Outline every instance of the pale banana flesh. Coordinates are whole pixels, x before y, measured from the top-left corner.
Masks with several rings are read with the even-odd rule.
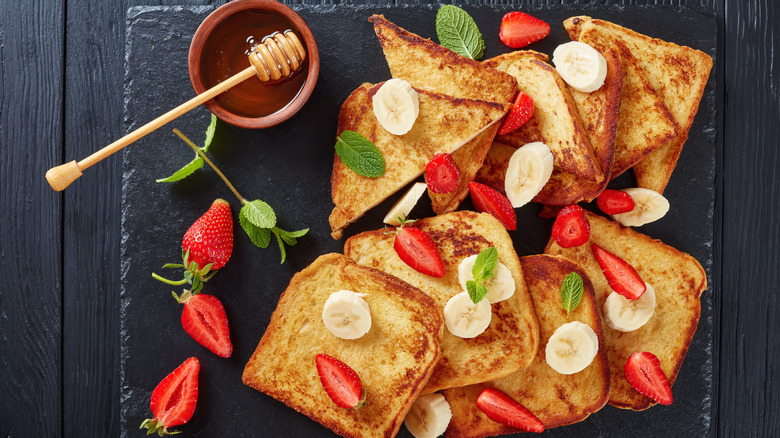
[[[646,282],[646,290],[638,299],[634,300],[629,299],[613,291],[608,296],[602,308],[605,323],[611,328],[623,332],[630,332],[638,329],[647,323],[654,313],[656,302],[655,292],[653,287]]]
[[[372,320],[369,305],[363,298],[366,295],[347,290],[340,290],[331,294],[324,304],[322,312],[322,317],[324,325],[333,335],[342,339],[346,339],[351,340],[360,338],[370,330]]]
[[[436,393],[421,396],[415,401],[405,418],[404,423],[411,434],[416,438],[435,438],[443,434],[446,430],[452,417],[450,406],[443,395]]]
[[[410,131],[419,114],[419,101],[417,93],[408,82],[401,79],[394,78],[385,82],[374,95],[372,101],[373,110],[379,124],[386,130],[392,134],[397,135],[403,135]]]
[[[505,192],[513,207],[518,208],[530,202],[542,189],[549,180],[553,170],[554,158],[548,146],[540,142],[532,142],[524,145],[516,150],[509,160],[505,180]]]
[[[634,201],[635,205],[631,211],[624,213],[615,214],[611,216],[614,220],[624,226],[632,227],[641,226],[659,219],[663,217],[670,210],[670,205],[667,199],[662,195],[652,190],[644,188],[626,188],[621,191],[628,193]]]
[[[515,282],[511,272],[504,264],[499,261],[496,266],[490,279],[486,280],[484,284],[488,292],[485,298],[492,304],[508,299],[515,293]],[[466,282],[474,280],[473,273],[473,268],[478,255],[472,255],[462,260],[458,267],[458,277],[461,287],[466,290]]]
[[[400,218],[407,217],[427,188],[426,183],[421,182],[417,182],[393,205],[383,220],[384,223],[393,226],[399,226],[401,223]]]
[[[484,299],[475,305],[466,291],[453,296],[447,303],[444,308],[443,312],[446,328],[454,335],[463,338],[473,338],[479,335],[485,331],[489,325],[492,317],[492,309],[489,301]]]
[[[562,374],[573,374],[581,371],[591,364],[598,352],[599,346],[598,337],[589,325],[577,321],[573,321],[559,326],[547,342],[545,353],[546,361],[551,368]]]
[[[607,72],[607,66],[606,59],[597,51],[592,47],[584,43],[576,41],[572,41],[558,46],[554,51],[552,60],[558,72],[562,78],[568,85],[577,90],[584,93],[590,93],[599,89],[604,83]]]

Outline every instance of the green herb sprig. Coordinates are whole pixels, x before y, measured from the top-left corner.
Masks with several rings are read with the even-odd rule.
[[[453,5],[442,5],[439,9],[436,16],[436,30],[440,45],[445,47],[465,57],[476,60],[480,59],[484,54],[486,46],[482,35],[478,27],[472,17],[465,10]]]
[[[495,247],[489,247],[480,252],[476,259],[472,269],[472,273],[474,280],[467,281],[466,285],[469,296],[475,304],[479,303],[487,294],[487,289],[484,284],[489,279],[493,277],[496,266],[498,262],[498,254]]]
[[[563,280],[561,288],[562,307],[567,311],[567,316],[578,307],[582,298],[584,289],[582,277],[575,272],[570,272]]]
[[[338,136],[335,146],[336,153],[345,165],[360,175],[372,178],[378,178],[385,174],[385,162],[381,152],[372,142],[357,132],[345,130]]]
[[[179,181],[187,177],[204,166],[204,161],[196,150],[195,158],[189,163],[166,178],[157,179],[156,182],[161,183],[167,183]],[[206,131],[206,136],[203,147],[198,149],[203,152],[207,152],[213,140],[217,124],[217,117],[212,113],[210,123]]]

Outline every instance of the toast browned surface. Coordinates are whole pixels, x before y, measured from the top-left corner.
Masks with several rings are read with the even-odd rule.
[[[508,105],[507,111],[511,108],[517,89],[516,81],[509,75],[462,56],[429,40],[403,29],[379,15],[375,15],[370,18],[385,55],[392,76],[409,82],[413,87],[459,98],[484,100]],[[498,123],[486,130],[452,154],[454,160],[460,170],[459,185],[455,192],[440,194],[428,191],[435,213],[442,214],[455,210],[468,193],[468,185],[474,178],[499,127]]]
[[[677,134],[674,138],[656,151],[650,154],[633,168],[639,185],[662,193],[668,183],[698,109],[712,66],[712,58],[704,52],[641,34],[613,23],[584,16],[568,18],[564,23],[570,33],[579,35],[585,32],[608,36],[622,41],[639,62],[649,82],[662,98],[679,127]]]
[[[540,326],[540,347],[534,361],[528,368],[488,383],[444,390],[443,393],[450,405],[453,416],[445,435],[449,438],[472,438],[514,433],[520,431],[491,420],[476,407],[476,399],[485,386],[498,388],[520,403],[540,419],[547,429],[575,423],[583,420],[606,404],[610,385],[609,368],[601,326],[601,322],[593,288],[585,272],[576,264],[562,257],[537,255],[520,258],[524,275],[534,303]],[[592,328],[599,338],[599,352],[592,363],[582,371],[569,375],[559,374],[546,363],[544,346],[557,328],[564,324],[576,320],[584,323]],[[565,276],[576,271],[583,279],[583,297],[578,307],[567,316],[561,304],[561,285]]]
[[[379,125],[372,109],[372,98],[381,85],[363,84],[351,94],[343,104],[339,116],[338,135],[345,130],[358,132],[375,144],[384,157],[386,169],[385,174],[377,179],[362,176],[349,169],[335,153],[331,180],[334,208],[329,219],[334,239],[340,238],[343,228],[358,219],[369,210],[422,174],[428,162],[438,153],[451,153],[500,119],[507,110],[509,106],[493,102],[459,98],[418,90],[419,104],[419,115],[410,132],[400,136],[391,134]]]
[[[662,369],[671,383],[675,380],[697,326],[700,314],[700,296],[707,286],[706,274],[700,264],[691,256],[663,243],[603,217],[586,211],[586,215],[591,227],[590,241],[579,247],[564,249],[551,239],[544,253],[563,256],[579,264],[588,275],[594,287],[599,308],[603,306],[606,298],[612,291],[591,250],[591,242],[596,244],[619,257],[634,267],[643,280],[654,288],[656,296],[656,307],[653,315],[645,325],[634,331],[626,333],[614,330],[605,324],[602,325],[606,342],[611,374],[611,389],[609,403],[620,408],[643,410],[655,403],[639,393],[625,380],[624,366],[629,354],[645,350],[659,357]]]
[[[405,282],[375,269],[359,266],[341,254],[327,254],[316,259],[311,265],[295,275],[282,295],[266,331],[244,370],[243,377],[244,383],[278,400],[345,437],[394,437],[411,405],[425,384],[439,357],[439,339],[443,325],[437,306],[428,296]],[[346,340],[335,337],[324,326],[321,315],[323,305],[330,294],[342,289],[363,293],[371,311],[372,324],[368,333],[356,340]],[[338,407],[329,397],[323,388],[315,365],[315,356],[321,353],[328,354],[349,365],[360,377],[366,393],[366,405],[358,410]]]
[[[612,166],[622,81],[622,68],[616,51],[610,50],[602,53],[607,61],[608,71],[604,86],[591,93],[583,93],[570,88],[570,91],[594,151],[596,160],[605,177],[601,183],[588,182],[555,166],[549,182],[533,200],[548,205],[569,205],[583,200],[590,201],[599,195],[609,182]],[[523,144],[506,145],[499,143],[494,143],[475,179],[480,182],[487,184],[503,192],[506,172],[509,159],[516,148]],[[547,61],[546,55],[531,51],[519,51],[510,56],[506,55],[494,58],[498,65],[507,66],[518,56],[530,56]]]
[[[513,244],[508,234],[499,221],[489,214],[466,211],[459,211],[420,220],[411,225],[426,231],[436,243],[445,268],[445,277],[437,278],[417,272],[402,261],[393,248],[394,236],[385,234],[384,230],[365,232],[352,237],[345,242],[345,254],[359,264],[369,266],[389,273],[410,283],[432,297],[438,306],[438,314],[451,297],[463,291],[458,280],[458,264],[465,258],[491,246],[498,250],[499,259],[511,271],[516,283],[516,293],[509,299],[492,305],[492,319],[487,330],[476,338],[464,339],[453,335],[445,328],[441,342],[442,355],[423,393],[430,393],[440,389],[461,386],[492,379],[509,374],[530,364],[536,354],[539,338],[539,329],[533,306]]]
[[[604,175],[598,164],[591,144],[576,106],[567,86],[556,70],[545,61],[546,55],[528,51],[519,51],[506,54],[484,61],[484,64],[505,71],[517,80],[518,88],[533,99],[535,107],[534,113],[530,120],[513,132],[495,137],[497,142],[519,147],[527,143],[539,141],[545,143],[552,152],[556,166],[584,180],[596,183],[603,182]]]

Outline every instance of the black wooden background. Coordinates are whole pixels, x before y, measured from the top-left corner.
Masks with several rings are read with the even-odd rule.
[[[0,0],[0,437],[55,436],[117,436],[119,432],[119,318],[121,163],[119,155],[90,169],[80,181],[61,194],[53,192],[42,177],[46,169],[59,163],[81,158],[122,135],[125,15],[128,7],[140,5],[221,4],[225,1],[169,0],[159,1],[139,0],[103,1],[91,0]],[[780,128],[780,57],[776,56],[780,9],[774,0],[629,1],[536,1],[514,2],[552,5],[566,3],[683,5],[714,10],[719,20],[719,63],[714,74],[725,79],[722,101],[723,132],[717,156],[714,264],[715,362],[714,397],[711,436],[776,436],[780,434],[780,361],[777,287],[780,267],[780,186],[777,175]],[[326,0],[301,3],[341,3]]]

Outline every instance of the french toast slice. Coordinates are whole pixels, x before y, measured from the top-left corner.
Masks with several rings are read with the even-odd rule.
[[[373,25],[393,77],[405,80],[414,87],[459,98],[484,100],[508,105],[507,110],[511,109],[517,90],[516,81],[509,75],[462,56],[429,40],[408,31],[387,20],[381,15],[374,15],[368,19]],[[455,210],[468,193],[468,185],[474,178],[500,125],[496,124],[466,144],[451,156],[460,170],[459,185],[453,193],[438,194],[428,190],[434,212],[441,214]]]
[[[431,298],[409,284],[378,270],[356,265],[342,254],[327,254],[318,258],[309,266],[294,276],[281,298],[262,339],[245,367],[242,378],[245,384],[278,400],[344,437],[385,437],[394,436],[427,380],[440,355],[439,341],[443,324],[437,305]],[[370,331],[358,339],[346,340],[332,335],[325,327],[321,316],[323,305],[331,293],[342,289],[363,293],[371,311],[372,321]],[[347,364],[359,375],[366,393],[366,405],[358,409],[346,409],[337,406],[323,389],[315,362],[315,356],[321,353],[328,354]]]
[[[572,424],[583,420],[606,405],[610,386],[609,367],[601,327],[601,322],[593,288],[586,274],[578,265],[562,257],[543,255],[536,255],[520,258],[523,270],[539,321],[540,331],[540,347],[532,364],[527,368],[490,382],[445,390],[443,394],[450,405],[452,418],[445,434],[446,438],[474,438],[514,433],[518,430],[489,419],[476,405],[476,398],[485,387],[494,387],[504,392],[517,401],[539,418],[547,429]],[[549,366],[545,359],[545,345],[556,329],[562,325],[572,321],[579,321],[591,327],[599,338],[599,351],[592,363],[582,371],[569,375],[560,374]],[[565,276],[574,271],[583,278],[583,294],[579,306],[568,315],[561,305],[561,285]]]
[[[677,135],[662,147],[648,155],[633,168],[638,185],[662,193],[668,183],[698,109],[712,66],[712,58],[702,51],[647,36],[607,21],[595,19],[585,16],[567,18],[564,24],[572,37],[588,32],[611,36],[622,41],[636,58],[643,69],[649,82],[662,98],[679,127]]]
[[[417,272],[401,260],[393,248],[394,237],[381,230],[362,233],[348,239],[345,244],[345,254],[359,264],[379,269],[404,280],[431,296],[438,306],[439,315],[450,298],[463,291],[458,280],[458,264],[465,258],[491,246],[497,248],[499,260],[510,270],[515,281],[516,291],[511,298],[492,305],[492,319],[486,331],[471,340],[455,336],[445,329],[441,340],[442,356],[422,393],[431,393],[440,389],[467,385],[504,376],[529,365],[536,354],[539,340],[539,328],[533,306],[511,238],[499,221],[489,214],[466,211],[458,211],[417,221],[411,225],[426,231],[436,244],[445,268],[445,277],[437,278]]]
[[[419,99],[419,115],[411,130],[403,135],[393,135],[380,126],[372,110],[372,98],[382,84],[373,85],[365,83],[358,88],[344,101],[340,111],[337,135],[346,130],[356,131],[371,141],[383,155],[386,169],[383,176],[374,179],[362,176],[348,168],[335,153],[331,180],[334,208],[329,219],[333,238],[339,239],[344,228],[423,173],[428,162],[438,153],[451,153],[500,120],[509,108],[507,104],[470,99],[456,98],[423,90],[417,90]]]
[[[616,51],[610,50],[602,53],[607,61],[608,71],[604,86],[591,93],[585,93],[569,88],[595,154],[596,160],[605,177],[601,183],[595,183],[584,180],[555,166],[549,181],[542,190],[533,200],[547,205],[568,205],[582,201],[589,201],[597,197],[604,189],[609,182],[612,166],[622,81],[622,67]],[[524,144],[516,143],[509,145],[496,142],[491,147],[475,180],[491,186],[503,192],[505,178],[508,162],[515,150]],[[495,62],[506,68],[518,57],[525,56],[535,57],[543,61],[547,61],[547,56],[534,51],[518,51],[495,58]]]
[[[616,407],[635,410],[643,410],[654,404],[652,400],[640,394],[627,382],[624,372],[624,366],[629,354],[645,350],[659,357],[662,369],[672,385],[675,380],[696,329],[700,314],[700,296],[707,286],[706,274],[700,264],[691,256],[650,237],[620,225],[610,219],[585,211],[591,228],[590,241],[579,247],[563,249],[551,238],[545,250],[546,254],[560,255],[578,263],[590,278],[594,288],[599,309],[603,307],[606,298],[612,291],[600,267],[592,253],[591,244],[596,244],[619,257],[634,267],[642,279],[653,287],[656,295],[656,307],[653,315],[645,325],[631,332],[620,332],[602,324],[610,364],[611,384],[609,403]]]

